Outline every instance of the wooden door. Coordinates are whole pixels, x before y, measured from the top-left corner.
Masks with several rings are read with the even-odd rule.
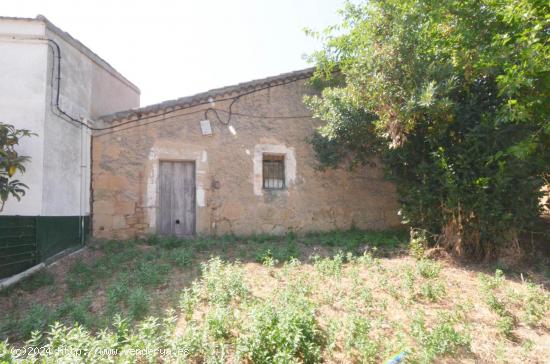
[[[159,196],[158,233],[165,235],[190,236],[195,234],[196,215],[195,200],[195,162],[169,161],[161,161],[159,169]]]

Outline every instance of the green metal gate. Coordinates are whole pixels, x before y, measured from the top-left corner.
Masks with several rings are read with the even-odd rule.
[[[38,261],[38,249],[36,239],[36,219],[33,217],[7,216],[0,218],[0,279],[20,272],[35,265]]]
[[[0,216],[0,279],[16,274],[52,257],[66,249],[79,247],[88,235],[89,217],[69,216]]]

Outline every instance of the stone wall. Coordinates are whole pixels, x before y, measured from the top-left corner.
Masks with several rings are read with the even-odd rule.
[[[314,168],[317,164],[311,146],[305,141],[322,122],[308,117],[294,119],[260,118],[249,115],[272,116],[276,115],[295,116],[310,115],[302,101],[308,89],[302,80],[242,96],[233,106],[234,113],[230,125],[222,125],[212,113],[208,113],[213,132],[212,136],[202,136],[199,122],[204,119],[204,110],[211,106],[223,110],[228,110],[230,100],[189,108],[158,116],[145,115],[140,121],[124,125],[115,131],[99,132],[94,135],[92,152],[93,235],[100,238],[127,238],[155,232],[158,201],[158,169],[160,160],[193,160],[196,164],[197,233],[202,234],[234,234],[302,232],[320,230],[345,229],[354,226],[367,229],[384,229],[398,226],[396,193],[393,185],[383,180],[380,167],[366,167],[350,172],[345,169],[319,171]],[[275,191],[262,189],[261,160],[263,152],[276,152],[285,155],[287,189]],[[227,119],[227,113],[219,113],[223,121]],[[118,119],[114,124],[128,121]]]

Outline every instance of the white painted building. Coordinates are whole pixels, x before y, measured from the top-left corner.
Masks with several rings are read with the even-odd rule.
[[[42,15],[35,18],[0,18],[0,122],[12,124],[19,128],[29,129],[38,136],[24,139],[17,151],[32,158],[25,174],[16,176],[30,188],[20,202],[13,198],[9,198],[0,216],[17,216],[53,217],[50,221],[56,222],[56,217],[78,218],[79,226],[90,213],[90,131],[80,123],[87,124],[96,117],[118,111],[139,107],[140,90],[106,62],[77,40],[55,26]]]

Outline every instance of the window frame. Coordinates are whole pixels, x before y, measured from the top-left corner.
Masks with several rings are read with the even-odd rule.
[[[286,159],[285,154],[269,153],[262,153],[262,189],[270,191],[285,190],[287,186],[286,185]],[[271,169],[271,173],[269,173],[266,177],[266,161],[268,165],[267,170],[269,172],[270,165],[276,169]],[[281,187],[276,186],[275,181],[281,181]],[[265,183],[271,180],[271,187],[270,183]]]

